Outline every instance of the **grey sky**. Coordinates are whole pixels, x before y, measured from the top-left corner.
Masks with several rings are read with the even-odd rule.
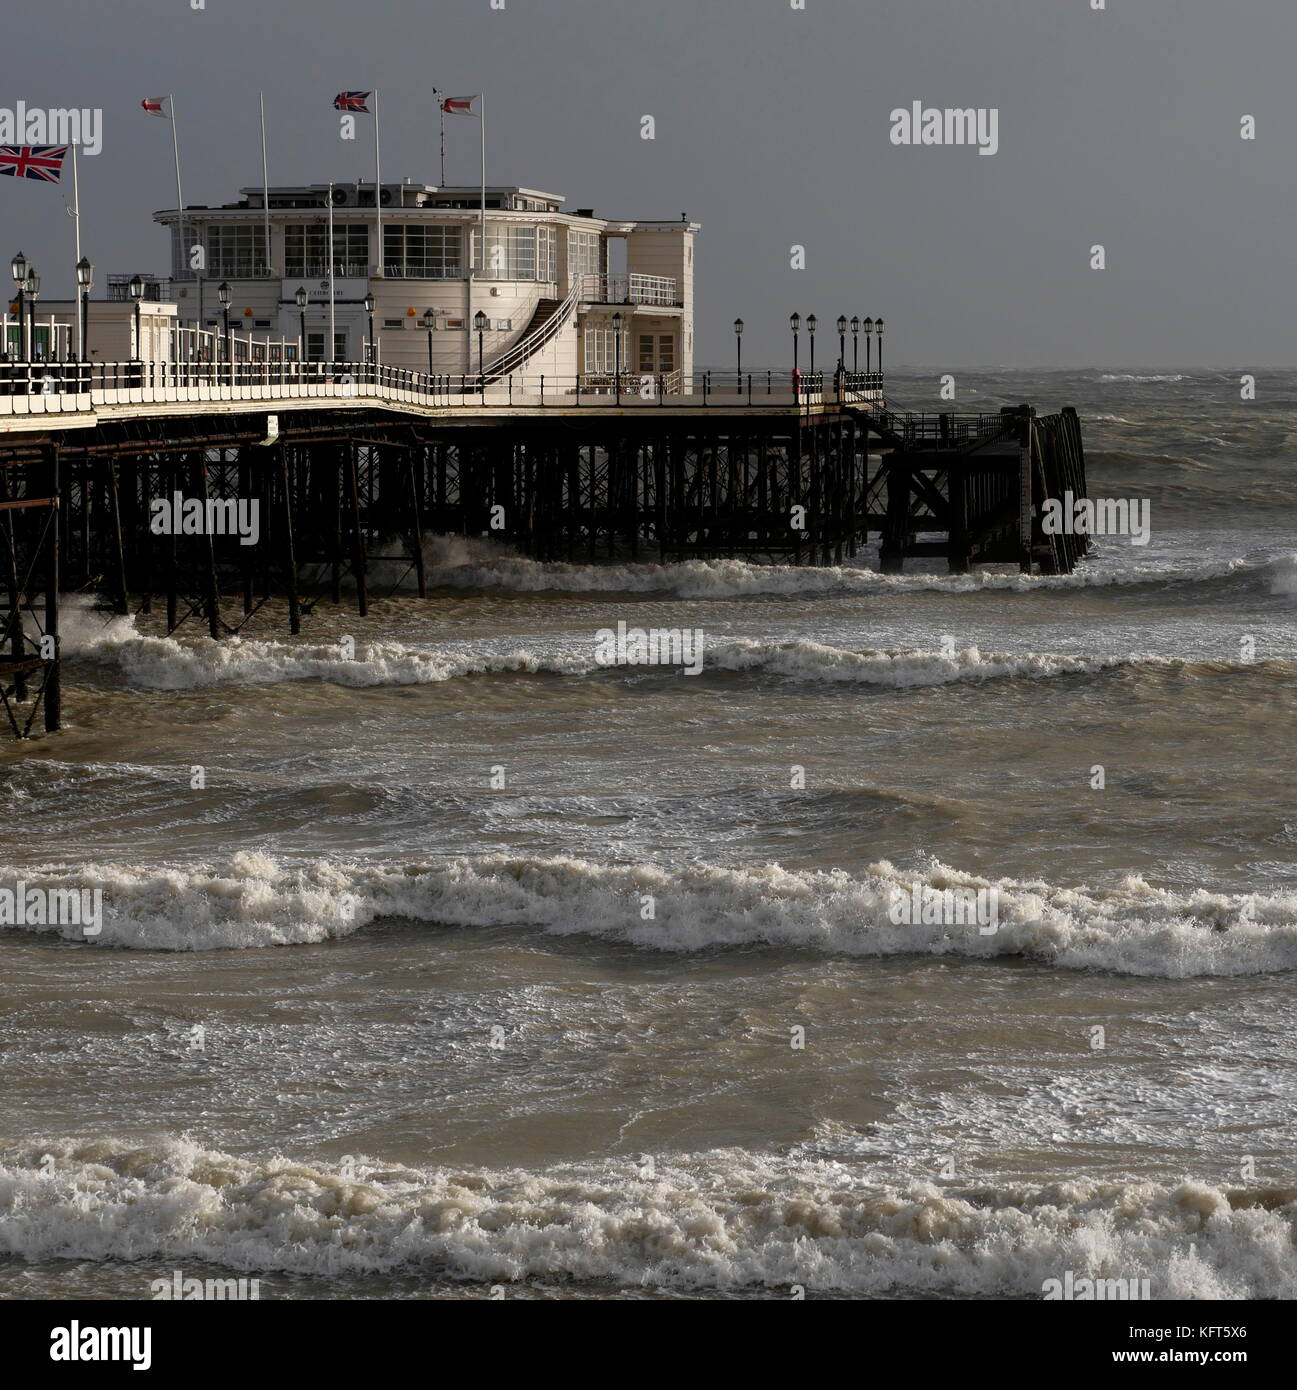
[[[188,0],[45,0],[9,38],[0,105],[103,107],[104,152],[82,163],[83,244],[100,272],[166,268],[166,239],[149,214],[175,202],[168,127],[139,110],[141,97],[176,92],[187,201],[220,204],[260,177],[257,90],[267,91],[271,183],[372,178],[372,144],[339,142],[331,98],[340,88],[381,88],[384,178],[438,181],[437,119],[429,88],[488,95],[488,179],[552,190],[608,216],[692,218],[704,224],[698,245],[698,362],[730,362],[733,318],[745,318],[747,363],[784,365],[789,311],[816,312],[826,330],[840,312],[887,316],[889,363],[1054,365],[1219,364],[1246,368],[1297,361],[1291,345],[1297,110],[1297,7],[1292,0],[1110,0],[1104,13],[1082,0],[811,0],[798,12],[785,0],[507,0],[503,13],[481,0],[210,0],[196,13]],[[71,229],[58,188],[0,179],[0,251],[24,250],[41,267],[47,294],[70,288]],[[930,106],[999,108],[1000,152],[891,145],[889,112],[919,100]],[[477,123],[448,117],[449,183],[476,180]],[[1108,270],[1089,269],[1091,244],[1106,246]],[[788,268],[793,243],[807,246],[807,270]],[[657,141],[640,140],[640,117],[656,116]],[[1240,139],[1242,116],[1258,118],[1258,140]]]

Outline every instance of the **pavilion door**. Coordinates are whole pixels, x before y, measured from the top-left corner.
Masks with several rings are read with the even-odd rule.
[[[641,333],[638,338],[637,369],[641,374],[661,375],[668,376],[676,371],[676,355],[674,334]]]

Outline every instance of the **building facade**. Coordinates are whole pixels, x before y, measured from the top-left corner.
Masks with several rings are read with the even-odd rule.
[[[172,233],[171,275],[157,298],[176,304],[180,323],[218,333],[224,328],[217,286],[229,283],[231,332],[258,340],[288,343],[291,355],[303,334],[297,291],[306,293],[304,349],[307,360],[362,361],[368,357],[371,326],[365,300],[372,293],[374,357],[385,365],[439,373],[595,376],[621,370],[666,377],[669,390],[693,371],[693,254],[697,224],[686,221],[620,221],[596,217],[591,209],[565,213],[558,195],[517,187],[487,187],[483,254],[480,187],[439,187],[408,183],[382,185],[376,202],[373,183],[270,187],[242,189],[241,201],[219,207],[191,206],[154,215]],[[480,339],[475,317],[486,316]]]

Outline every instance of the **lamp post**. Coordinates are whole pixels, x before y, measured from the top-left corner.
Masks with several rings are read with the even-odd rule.
[[[432,336],[436,321],[436,317],[433,309],[427,309],[420,322],[427,331],[428,365],[428,373],[430,379],[433,375],[433,340]]]
[[[306,352],[306,312],[309,296],[304,286],[299,286],[294,297],[299,313],[299,368],[305,362]]]
[[[219,303],[222,309],[226,360],[233,365],[230,319],[229,311],[232,300],[232,288],[227,281],[222,281],[217,291]]]
[[[739,317],[734,322],[734,330],[736,338],[736,354],[737,386],[738,392],[742,394],[742,336],[744,329],[744,321]]]
[[[878,357],[879,356],[878,369],[880,376],[883,372],[883,344],[882,340],[884,329],[884,322],[882,318],[875,320],[875,331],[879,339]]]
[[[28,273],[25,288],[30,307],[28,312],[29,326],[29,335],[32,340],[32,344],[29,356],[35,356],[36,307],[41,287],[41,278],[38,272],[33,268]]]
[[[25,341],[25,286],[30,264],[21,250],[11,261],[11,273],[17,289],[17,298],[19,319],[18,354],[19,361],[24,359],[26,354]]]
[[[806,325],[809,336],[810,365],[809,370],[813,377],[815,370],[815,335],[818,323],[817,315],[812,314],[807,316]]]
[[[368,317],[368,343],[369,361],[372,365],[376,363],[374,329],[374,314],[376,302],[373,292],[369,290],[364,297],[363,305]]]
[[[79,354],[82,361],[90,361],[88,341],[88,307],[90,291],[93,287],[94,266],[84,255],[76,266],[80,316],[80,331]]]
[[[853,374],[858,375],[858,340],[861,322],[858,316],[853,316],[851,320],[851,330],[853,338]]]
[[[793,313],[790,317],[790,327],[793,337],[793,371],[795,380],[799,370],[799,336],[801,325],[801,317],[799,313]]]
[[[874,322],[872,317],[868,317],[864,320],[863,329],[866,336],[867,360],[867,374],[872,374],[872,337],[874,326]]]
[[[839,335],[840,349],[838,367],[837,371],[839,376],[845,374],[845,337],[848,325],[848,321],[844,315],[840,315],[837,320],[837,327]]]
[[[488,326],[489,321],[486,315],[482,310],[478,310],[474,319],[474,325],[478,336],[479,362],[479,379],[481,390],[485,388],[484,369],[484,334]]]
[[[615,395],[616,403],[620,405],[620,384],[622,349],[623,315],[617,311],[612,317],[615,342]]]

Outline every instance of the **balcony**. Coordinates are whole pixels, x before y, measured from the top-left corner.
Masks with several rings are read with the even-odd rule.
[[[144,300],[152,302],[170,302],[172,297],[171,279],[154,275],[141,273],[140,278],[144,284]],[[129,286],[135,275],[128,274],[109,274],[107,278],[106,298],[111,302],[132,302]]]
[[[587,303],[644,305],[667,307],[683,307],[678,295],[678,283],[675,278],[631,273],[624,275],[585,274],[582,278],[581,301]]]

